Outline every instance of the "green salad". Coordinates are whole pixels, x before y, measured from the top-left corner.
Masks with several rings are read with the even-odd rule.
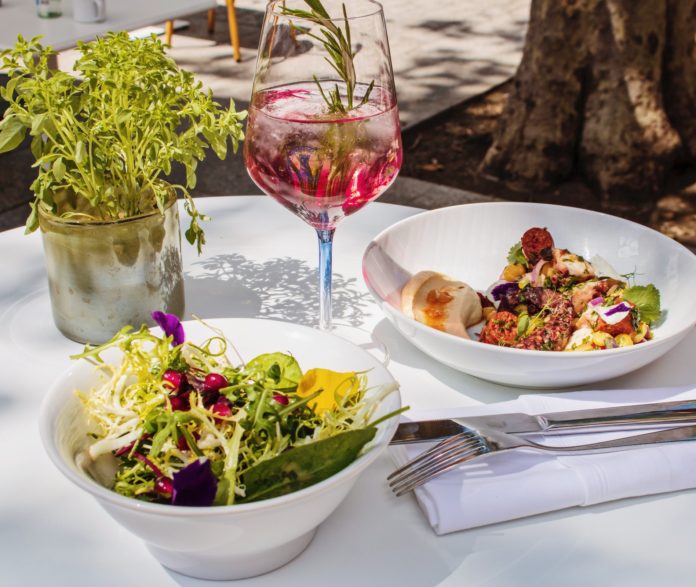
[[[91,425],[88,458],[93,462],[106,458],[117,459],[117,470],[111,488],[122,495],[152,502],[192,506],[225,505],[255,501],[289,493],[325,479],[354,461],[376,434],[376,424],[402,411],[371,421],[380,402],[398,387],[395,383],[368,392],[367,373],[337,372],[319,367],[303,371],[293,355],[277,351],[234,363],[226,355],[233,347],[220,332],[197,344],[185,340],[182,326],[175,316],[156,312],[152,315],[166,334],[159,337],[144,326],[137,330],[125,326],[110,342],[72,357],[92,361],[103,376],[101,384],[91,390],[78,392]],[[101,357],[106,350],[116,347],[122,352],[122,361],[113,364]]]

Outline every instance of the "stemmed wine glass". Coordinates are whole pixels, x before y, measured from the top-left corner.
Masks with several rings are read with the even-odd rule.
[[[266,193],[311,225],[317,232],[319,244],[320,309],[319,328],[331,329],[332,242],[337,223],[379,196],[395,179],[402,162],[401,135],[385,21],[381,5],[371,0],[272,0],[267,4],[257,60],[244,148],[245,165],[252,179]]]

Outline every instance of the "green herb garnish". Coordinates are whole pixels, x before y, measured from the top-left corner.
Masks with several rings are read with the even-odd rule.
[[[507,258],[508,262],[522,265],[527,266],[528,262],[526,257],[523,251],[521,242],[518,242],[510,248]]]
[[[658,320],[660,316],[660,294],[658,289],[652,283],[645,286],[633,286],[624,290],[622,295],[623,299],[627,300],[635,305],[640,315],[640,319],[649,324]]]
[[[518,325],[517,336],[520,337],[525,335],[530,324],[529,314],[524,313],[519,316]]]
[[[315,23],[320,26],[321,36],[309,32],[304,28],[298,27],[291,23],[295,30],[302,32],[320,42],[331,57],[324,58],[331,65],[345,85],[346,97],[345,105],[338,86],[338,83],[331,89],[326,92],[315,75],[314,79],[323,98],[327,104],[330,113],[339,113],[343,114],[366,103],[374,86],[374,79],[370,84],[358,105],[354,106],[356,82],[356,73],[354,65],[354,57],[356,53],[352,48],[350,27],[345,4],[342,4],[344,25],[343,29],[334,22],[320,0],[304,0],[311,10],[293,9],[281,7],[283,15],[301,18]]]

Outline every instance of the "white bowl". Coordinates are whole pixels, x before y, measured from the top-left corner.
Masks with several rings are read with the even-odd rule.
[[[653,230],[617,217],[591,211],[553,205],[518,203],[481,203],[437,209],[408,218],[386,229],[371,242],[363,256],[363,273],[366,284],[388,318],[403,336],[428,355],[449,366],[477,377],[506,385],[539,388],[564,387],[595,382],[628,373],[653,361],[678,344],[692,328],[696,319],[696,256],[676,242]],[[407,317],[400,311],[400,291],[411,275],[422,270],[438,271],[470,284],[475,290],[484,291],[500,276],[510,249],[530,227],[548,227],[556,245],[588,258],[599,254],[621,274],[637,271],[636,284],[653,283],[660,291],[664,317],[654,331],[654,339],[636,346],[592,352],[551,352],[504,348],[461,338],[436,330]]]
[[[75,394],[76,389],[89,390],[96,380],[93,367],[84,361],[76,364],[57,381],[43,402],[40,415],[40,429],[43,442],[52,461],[67,478],[93,496],[116,521],[146,542],[148,548],[161,564],[175,571],[199,578],[224,580],[254,576],[278,568],[300,554],[310,542],[318,525],[330,515],[346,496],[361,473],[374,461],[393,435],[398,419],[393,418],[379,425],[377,434],[369,449],[345,469],[318,484],[287,495],[249,504],[214,507],[185,507],[147,503],[119,495],[99,484],[78,467],[75,457],[87,444],[84,415]],[[362,349],[336,336],[310,328],[274,321],[246,319],[218,319],[206,321],[226,334],[246,360],[264,352],[289,351],[296,357],[303,369],[323,367],[341,371],[368,371],[369,386],[395,383],[393,377],[374,357]],[[184,322],[187,340],[200,341],[211,336],[212,332],[196,322]],[[400,408],[400,393],[394,392],[383,401],[375,418]]]

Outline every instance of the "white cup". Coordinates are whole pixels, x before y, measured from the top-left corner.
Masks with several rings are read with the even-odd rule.
[[[73,19],[78,22],[87,23],[98,22],[103,21],[106,17],[106,0],[73,0]]]

